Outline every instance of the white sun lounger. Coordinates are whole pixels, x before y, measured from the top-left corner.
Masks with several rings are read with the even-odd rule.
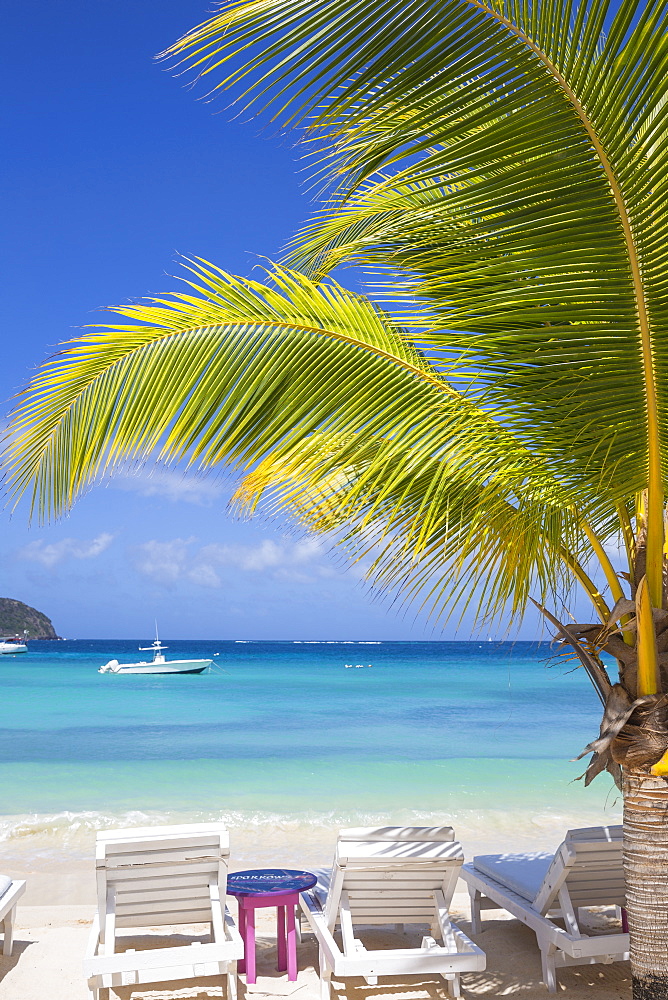
[[[204,976],[226,976],[228,1000],[236,998],[236,964],[243,956],[243,942],[225,905],[229,846],[228,833],[219,823],[106,831],[98,835],[96,858],[98,907],[84,963],[84,971],[93,999],[97,1000],[100,988],[159,982]],[[116,936],[117,928],[145,928],[206,922],[211,932],[211,943],[198,942],[178,947],[158,947],[145,950],[117,950],[123,939]]]
[[[7,876],[0,875],[0,925],[3,931],[3,953],[6,957],[11,955],[13,946],[14,921],[18,899],[24,893],[26,886],[26,880],[13,880]]]
[[[319,943],[321,990],[323,1000],[329,999],[331,977],[363,976],[369,985],[375,985],[379,976],[402,976],[408,974],[440,974],[446,979],[449,992],[455,997],[460,995],[460,973],[485,969],[485,954],[450,920],[449,907],[464,856],[451,828],[387,827],[376,829],[353,829],[340,831],[332,873],[319,873],[318,885],[301,895],[302,908]],[[367,950],[358,937],[359,926],[427,924],[432,933],[423,937],[421,947],[389,950]],[[333,935],[338,925],[341,933],[342,950]]]
[[[587,935],[581,928],[579,909],[612,906],[620,908],[625,905],[625,891],[622,864],[622,826],[612,826],[570,830],[555,854],[514,854],[479,856],[462,868],[462,878],[467,882],[471,899],[472,931],[475,935],[482,930],[481,909],[505,909],[535,932],[542,957],[543,980],[551,993],[557,990],[556,967],[621,961],[629,958],[629,934],[624,932]]]

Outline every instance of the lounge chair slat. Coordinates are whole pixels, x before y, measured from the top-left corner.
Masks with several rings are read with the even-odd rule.
[[[99,869],[106,877],[108,881],[116,884],[135,880],[140,881],[145,878],[152,877],[184,876],[217,870],[218,859],[206,861],[187,861],[183,863],[173,862],[156,864],[152,861],[148,861],[145,865],[136,865],[121,868]],[[226,859],[220,859],[223,863]]]
[[[431,926],[434,919],[433,913],[419,912],[403,910],[392,911],[388,910],[368,910],[362,911],[354,910],[353,915],[357,927],[362,925],[366,926],[376,924],[413,924],[422,926],[426,925]]]
[[[378,884],[379,879],[391,889],[421,890],[430,891],[442,884],[444,877],[443,868],[439,865],[439,869],[430,875],[418,870],[411,878],[411,872],[397,871],[362,873],[358,872],[353,869],[347,869],[348,884],[355,887],[355,891],[363,891],[369,886]],[[461,862],[456,862],[458,868]]]
[[[344,844],[339,856],[341,863],[352,865],[357,864],[364,865],[370,859],[386,860],[390,862],[397,858],[403,858],[418,867],[422,864],[436,863],[440,860],[457,855],[461,856],[461,847],[455,842],[439,842],[433,845],[426,842],[401,842],[395,845],[385,841],[364,845],[357,843]]]
[[[191,894],[186,897],[172,898],[165,896],[158,898],[152,896],[140,897],[135,901],[117,901],[117,920],[127,915],[138,913],[155,914],[156,919],[160,914],[169,911],[202,910],[210,913],[211,908],[208,896],[201,895],[197,897]]]
[[[413,893],[408,889],[404,890],[391,887],[383,888],[379,887],[378,882],[374,885],[369,884],[366,891],[357,886],[349,890],[351,900],[374,899],[380,901],[387,899],[411,899],[416,903],[421,902],[430,905],[433,900],[433,894],[444,886],[442,881],[428,889],[422,888],[417,890]]]
[[[565,839],[565,843],[575,843],[584,845],[591,844],[597,849],[604,849],[606,845],[615,845],[615,843],[623,840],[623,826],[620,824],[602,827],[579,828],[567,831]]]
[[[393,827],[371,828],[352,828],[340,830],[338,839],[341,846],[350,841],[362,842],[366,843],[385,840],[397,843],[408,840],[412,842],[427,841],[431,842],[442,841],[455,841],[454,828],[449,827]]]
[[[179,924],[211,923],[211,908],[200,907],[186,908],[172,908],[162,911],[152,908],[148,910],[137,907],[136,912],[128,911],[117,917],[116,924],[119,928],[128,927],[175,926]]]
[[[416,906],[412,905],[406,900],[395,901],[394,907],[393,905],[370,901],[365,904],[351,904],[352,911],[356,918],[363,914],[376,913],[380,914],[393,913],[407,915],[411,914],[415,916],[417,922],[423,922],[423,917],[432,923],[434,912],[433,901],[431,906],[420,905]],[[397,917],[395,922],[406,922],[405,920],[401,921]]]
[[[220,843],[220,839],[211,834],[203,836],[188,835],[181,837],[171,837],[167,836],[155,839],[141,839],[131,840],[123,838],[118,840],[109,838],[99,842],[103,847],[107,857],[117,854],[140,852],[152,853],[167,850],[176,850],[180,852],[190,849],[204,850],[209,853],[228,853],[228,848]]]
[[[144,887],[138,890],[135,885],[132,891],[117,893],[117,908],[122,911],[126,906],[136,902],[147,901],[152,904],[164,900],[178,901],[183,900],[201,900],[208,904],[209,897],[208,886],[203,885],[199,886],[189,886],[178,888],[163,887],[155,889],[148,889]]]
[[[212,837],[214,842],[229,850],[229,832],[218,822],[206,823],[171,825],[164,827],[141,827],[119,828],[98,831],[96,840],[98,844],[109,841],[115,843],[126,840],[136,843],[147,841],[153,844],[166,840],[190,836],[198,838]]]
[[[113,880],[118,895],[127,892],[139,892],[165,889],[169,891],[172,886],[176,889],[192,887],[197,888],[209,882],[204,878],[200,878],[201,873],[188,873],[180,875],[171,875],[155,877],[155,872],[153,877],[139,877],[128,880]]]
[[[213,852],[209,844],[204,847],[188,847],[181,851],[177,849],[154,851],[136,851],[131,853],[127,851],[119,852],[110,851],[105,854],[104,862],[98,865],[106,869],[115,868],[126,868],[132,865],[144,865],[151,864],[156,865],[177,862],[184,864],[190,861],[194,862],[203,861],[216,861],[220,858],[227,860],[227,855]]]

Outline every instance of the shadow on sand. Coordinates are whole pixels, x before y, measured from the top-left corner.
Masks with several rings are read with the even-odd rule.
[[[524,1000],[549,1000],[550,995],[542,982],[540,957],[534,934],[517,920],[485,917],[485,930],[474,938],[487,954],[487,969],[483,972],[465,974],[462,978],[462,998],[515,996]],[[262,936],[257,939],[257,983],[247,987],[242,976],[239,982],[239,1000],[252,1000],[256,997],[294,997],[298,1000],[320,1000],[320,986],[317,974],[317,947],[311,934],[305,933],[299,952],[299,974],[297,982],[289,983],[285,974],[277,971],[275,944],[272,938]],[[436,976],[413,975],[382,979],[378,986],[369,986],[361,977],[332,982],[332,1000],[449,1000],[445,980]],[[559,970],[559,991],[570,1000],[627,1000],[630,995],[630,970],[627,962],[608,965],[580,966]],[[225,997],[225,992],[219,978],[212,977],[207,979],[175,981],[171,983],[121,987],[109,992],[109,1000],[204,1000]],[[370,931],[359,934],[369,948],[386,948],[417,945],[419,939],[412,932]],[[155,938],[144,936],[132,938],[129,948],[155,947]],[[168,939],[172,946],[201,938],[175,935]],[[460,918],[457,923],[471,936],[470,922]],[[101,991],[101,1000],[106,1000],[105,991]]]

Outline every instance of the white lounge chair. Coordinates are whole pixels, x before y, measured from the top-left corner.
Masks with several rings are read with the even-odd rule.
[[[376,829],[353,829],[340,831],[332,873],[319,873],[319,884],[301,895],[302,909],[319,943],[321,990],[323,1000],[329,999],[331,977],[363,976],[369,985],[375,985],[379,976],[402,976],[408,974],[442,974],[452,997],[460,996],[460,973],[485,969],[485,954],[450,920],[449,907],[464,856],[451,828],[387,827]],[[367,950],[358,937],[359,926],[427,924],[432,932],[423,937],[421,947],[375,950]],[[342,950],[333,935],[338,924],[341,934]]]
[[[98,908],[84,962],[84,971],[93,999],[97,1000],[100,988],[214,975],[226,975],[228,1000],[236,998],[236,964],[243,956],[243,942],[225,905],[229,847],[228,833],[219,823],[106,831],[98,836],[96,857]],[[196,942],[181,947],[159,947],[135,951],[116,950],[123,941],[116,936],[117,928],[141,928],[206,922],[211,930],[211,943]]]
[[[629,935],[625,931],[588,935],[582,930],[579,910],[591,907],[625,907],[625,891],[622,864],[622,826],[612,826],[570,830],[554,855],[544,853],[492,855],[475,857],[472,864],[463,865],[462,878],[467,882],[471,899],[473,934],[481,932],[481,909],[505,909],[535,932],[542,957],[543,980],[551,993],[557,990],[556,967],[621,961],[629,958]],[[620,914],[624,928],[626,917]]]
[[[24,893],[26,886],[26,880],[13,880],[7,876],[0,875],[0,922],[3,932],[3,953],[6,957],[11,955],[13,946],[14,921],[18,899]]]

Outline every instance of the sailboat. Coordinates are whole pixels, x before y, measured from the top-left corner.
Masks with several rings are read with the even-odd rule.
[[[160,642],[156,622],[156,636],[150,647],[139,647],[139,651],[153,651],[153,661],[140,661],[136,663],[122,664],[115,658],[99,668],[99,673],[128,674],[145,674],[149,675],[162,674],[200,674],[212,665],[212,659],[166,660],[162,650],[169,648]]]

